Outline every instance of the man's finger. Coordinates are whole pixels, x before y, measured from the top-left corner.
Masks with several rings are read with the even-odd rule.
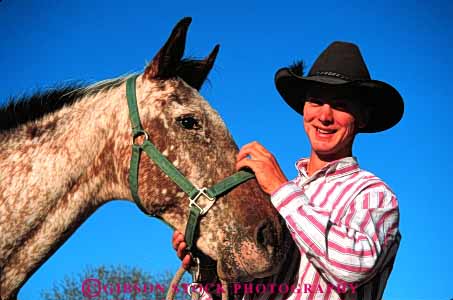
[[[254,141],[256,142],[252,142],[251,144],[253,148],[262,153],[265,154],[269,153],[269,151],[262,145],[258,142]]]
[[[243,159],[244,158],[249,155],[250,155],[254,158],[259,159],[267,159],[274,156],[269,152],[269,151],[260,144],[256,142],[245,145],[241,148],[237,156],[237,160]]]
[[[265,148],[257,142],[256,141],[245,145],[242,148],[241,146],[241,150],[248,151],[252,151],[250,150],[262,152],[264,148],[265,151]]]
[[[187,253],[186,249],[187,247],[186,243],[184,242],[182,242],[178,245],[177,252],[178,257],[182,259]]]
[[[179,234],[175,234],[173,235],[173,239],[172,244],[174,249],[177,250],[181,242],[184,242],[184,237],[180,232]]]
[[[247,159],[242,159],[236,163],[236,170],[240,170],[242,168],[247,167],[251,169],[256,173],[262,169],[260,169],[260,165],[261,165],[259,161]]]
[[[264,153],[263,153],[255,148],[251,147],[253,148],[249,148],[241,149],[237,156],[236,160],[241,160],[245,158],[250,155],[252,159],[259,160],[263,160],[267,158]]]
[[[182,265],[184,269],[188,270],[190,267],[192,260],[190,255],[186,255],[182,260]]]
[[[174,231],[172,237],[172,245],[174,243],[179,234],[179,232],[178,231]]]

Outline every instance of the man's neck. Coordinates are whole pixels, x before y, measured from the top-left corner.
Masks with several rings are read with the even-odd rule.
[[[331,155],[324,155],[317,153],[314,151],[312,151],[310,157],[307,167],[307,172],[308,176],[311,176],[319,170],[321,169],[329,163],[343,158],[352,156],[352,151],[348,151],[343,153],[338,153]]]

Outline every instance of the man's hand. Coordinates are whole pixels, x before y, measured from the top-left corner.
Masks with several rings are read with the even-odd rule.
[[[244,167],[248,167],[253,170],[260,186],[266,193],[271,194],[280,186],[288,181],[286,177],[283,173],[279,165],[273,155],[259,143],[255,141],[244,146],[242,148],[237,156],[236,170],[238,170]]]
[[[181,232],[177,231],[176,230],[173,234],[172,241],[173,248],[177,251],[177,255],[182,261],[182,266],[188,271],[191,265],[192,259],[190,255],[186,253],[186,250],[185,250],[187,246],[184,240],[184,236]]]

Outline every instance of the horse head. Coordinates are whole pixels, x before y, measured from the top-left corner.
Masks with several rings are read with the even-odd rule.
[[[0,109],[0,225],[0,299],[14,299],[23,284],[71,235],[98,207],[114,199],[133,199],[129,179],[132,143],[142,143],[143,136],[132,138],[132,127],[127,106],[126,89],[130,76],[100,82],[90,86],[68,86],[41,92],[12,102]],[[152,143],[190,182],[199,187],[209,187],[234,173],[238,149],[221,118],[198,92],[214,63],[219,47],[217,47],[203,60],[183,60],[185,41],[190,19],[186,17],[177,24],[166,43],[135,81],[135,97],[142,125]],[[226,281],[248,280],[255,277],[265,277],[276,272],[286,252],[287,233],[280,217],[254,178],[221,195],[207,213],[201,217],[196,247],[208,258],[216,261],[218,277]],[[161,219],[177,230],[184,232],[189,211],[189,202],[185,193],[146,156],[142,155],[139,161],[138,192],[143,209],[148,213]],[[197,200],[203,208],[210,200],[202,197]]]
[[[218,114],[199,93],[201,87],[213,65],[219,49],[218,44],[204,60],[184,60],[183,56],[187,31],[191,18],[185,18],[176,25],[167,41],[137,80],[136,90],[138,105],[144,128],[148,131],[150,139],[163,154],[192,182],[199,187],[210,186],[235,172],[235,162],[238,149],[224,123]],[[237,187],[219,199],[216,203],[201,220],[197,246],[204,254],[217,261],[217,272],[223,280],[241,280],[269,275],[277,268],[284,254],[284,228],[276,211],[271,204],[268,197],[253,179]],[[144,209],[149,213],[163,220],[177,230],[184,232],[189,209],[187,196],[149,159],[142,156],[139,174],[139,193]],[[123,158],[129,158],[130,153],[124,153]],[[124,173],[125,178],[128,169],[125,164]],[[200,200],[202,205],[206,204],[207,199]]]

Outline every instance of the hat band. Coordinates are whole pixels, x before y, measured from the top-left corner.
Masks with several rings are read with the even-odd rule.
[[[327,76],[339,78],[348,81],[352,81],[352,79],[342,74],[334,72],[326,71],[319,71],[315,73],[314,76]]]

